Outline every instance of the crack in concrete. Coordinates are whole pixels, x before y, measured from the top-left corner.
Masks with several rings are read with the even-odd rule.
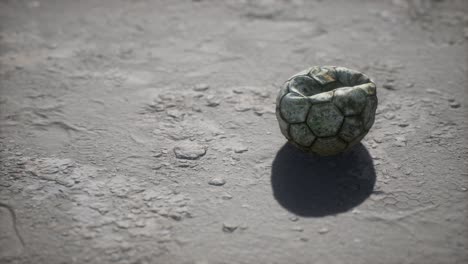
[[[0,207],[4,207],[5,208],[10,212],[12,219],[13,227],[15,234],[23,247],[25,246],[24,240],[23,239],[18,229],[17,224],[17,219],[16,214],[14,210],[10,205],[6,204],[0,202]]]

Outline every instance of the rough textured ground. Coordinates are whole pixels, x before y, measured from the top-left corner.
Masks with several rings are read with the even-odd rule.
[[[468,19],[466,1],[395,0],[391,1],[350,0],[332,1],[279,0],[245,1],[116,1],[25,1],[1,0],[0,8],[0,263],[198,263],[468,263],[468,199],[466,95]],[[276,94],[282,82],[294,73],[312,65],[339,65],[362,71],[371,77],[378,86],[379,105],[374,126],[363,142],[350,152],[334,158],[320,158],[303,154],[285,143],[274,115]]]

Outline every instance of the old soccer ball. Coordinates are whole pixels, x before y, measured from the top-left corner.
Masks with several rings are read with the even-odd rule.
[[[282,134],[293,144],[304,151],[311,152],[326,156],[337,154],[346,150],[361,141],[373,125],[378,101],[376,94],[376,85],[365,75],[359,72],[342,67],[328,66],[320,67],[316,66],[294,75],[281,88],[277,97],[276,106],[276,114]]]

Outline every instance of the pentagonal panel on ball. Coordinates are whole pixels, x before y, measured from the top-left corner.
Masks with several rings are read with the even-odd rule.
[[[355,115],[361,113],[363,109],[366,102],[366,98],[367,94],[362,90],[357,88],[351,87],[344,87],[335,90],[334,97],[333,101],[336,105],[342,112],[346,116],[351,115]]]
[[[348,142],[351,142],[364,133],[364,130],[362,122],[360,119],[360,116],[353,116],[349,117],[345,117],[344,122],[339,132],[338,136]]]
[[[336,135],[342,123],[344,118],[339,110],[331,103],[323,103],[317,104],[311,106],[310,112],[307,119],[307,123],[316,136],[323,137],[332,136]]]
[[[280,105],[280,109],[282,117],[289,123],[297,123],[304,122],[306,118],[310,105],[310,103],[307,97],[303,97],[293,93],[287,93],[282,99]]]
[[[315,139],[316,138],[314,134],[310,131],[309,127],[304,123],[299,123],[301,124],[294,124],[290,125],[290,135],[293,141],[302,146],[307,147],[311,145]]]

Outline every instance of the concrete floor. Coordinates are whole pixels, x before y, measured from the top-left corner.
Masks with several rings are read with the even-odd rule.
[[[467,76],[468,7],[466,1],[395,0],[391,1],[349,0],[332,1],[304,0],[219,1],[211,0],[179,0],[25,1],[1,0],[0,10],[0,263],[296,263],[417,264],[468,263]],[[320,158],[305,154],[287,144],[279,129],[275,116],[275,100],[279,87],[291,75],[312,65],[339,65],[364,72],[377,83],[379,102],[375,124],[362,143],[351,151],[336,157]]]

